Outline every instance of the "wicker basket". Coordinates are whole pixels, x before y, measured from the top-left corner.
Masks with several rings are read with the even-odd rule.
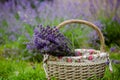
[[[98,27],[91,23],[87,21],[81,20],[71,19],[73,20],[68,20],[63,22],[57,26],[58,29],[67,24],[74,23],[86,24],[87,25],[97,31],[98,34],[100,38],[101,46],[100,51],[96,50],[93,51],[97,53],[93,54],[96,55],[95,59],[93,60],[86,60],[89,59],[85,56],[82,56],[83,60],[82,58],[83,61],[80,62],[76,61],[70,61],[73,60],[77,60],[81,59],[81,56],[75,57],[76,56],[67,57],[63,57],[63,59],[60,59],[56,57],[45,55],[44,58],[44,67],[46,74],[46,75],[50,80],[53,76],[54,77],[58,80],[88,80],[86,79],[90,78],[94,79],[95,77],[98,78],[102,78],[104,74],[105,70],[106,63],[108,56],[106,52],[105,54],[105,49],[104,38],[101,32],[98,28]],[[92,51],[88,49],[86,49],[83,50],[86,51]],[[71,58],[70,59],[72,60],[67,61],[67,59]],[[78,49],[78,51],[82,50],[83,49]],[[104,53],[105,55],[103,56],[102,54]]]

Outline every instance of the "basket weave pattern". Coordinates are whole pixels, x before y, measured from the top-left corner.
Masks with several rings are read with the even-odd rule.
[[[107,55],[106,58],[102,59],[102,57],[100,61],[100,59],[96,61],[86,62],[83,63],[82,61],[82,63],[74,62],[69,63],[69,62],[52,61],[48,58],[48,59],[49,60],[45,61],[46,65],[46,70],[47,76],[49,79],[53,77],[57,78],[57,80],[86,80],[90,78],[93,79],[98,78],[96,79],[101,78],[102,78],[104,74],[106,65]],[[96,30],[97,34],[98,33],[100,40],[101,45],[100,49],[100,53],[105,52],[105,49],[104,38],[101,32],[97,26],[87,21],[82,20],[78,20],[74,19],[76,20],[72,19],[74,20],[68,20],[63,22],[57,26],[58,29],[67,24],[74,23],[86,24],[87,25],[95,30]]]
[[[66,63],[59,64],[59,63],[56,64],[52,62],[48,62],[48,77],[52,78],[53,77],[54,77],[61,80],[85,80],[89,78],[94,79],[95,77],[100,78],[102,78],[104,74],[105,68],[105,62],[97,64],[95,63],[83,65],[77,65],[79,64],[75,65],[73,64],[75,63],[68,64],[70,65],[65,65]]]

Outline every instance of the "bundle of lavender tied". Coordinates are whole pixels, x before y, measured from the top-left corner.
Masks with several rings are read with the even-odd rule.
[[[73,56],[74,54],[74,50],[71,45],[72,45],[70,41],[61,33],[60,32],[57,28],[53,27],[55,28],[49,27],[51,26],[44,27],[41,25],[37,25],[39,26],[35,28],[33,38],[30,42],[30,44],[29,42],[27,46],[31,51],[31,49],[38,52],[42,54],[48,54],[54,56]]]

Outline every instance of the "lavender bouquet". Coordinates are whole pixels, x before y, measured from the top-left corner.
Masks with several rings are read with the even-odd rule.
[[[71,45],[72,45],[70,41],[61,33],[60,32],[59,30],[54,27],[55,28],[49,27],[51,26],[44,27],[41,25],[39,25],[39,26],[35,28],[33,38],[28,44],[27,47],[31,50],[36,51],[42,54],[48,54],[54,56],[73,56],[74,54],[74,50]]]

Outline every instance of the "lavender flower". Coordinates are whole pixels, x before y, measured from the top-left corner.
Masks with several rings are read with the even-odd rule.
[[[9,38],[10,40],[15,41],[16,39],[15,35],[10,35]]]
[[[84,1],[80,1],[68,0],[67,1],[63,0],[54,0],[50,2],[51,1],[46,0],[41,2],[42,1],[36,0],[20,0],[22,1],[16,0],[8,0],[3,3],[0,2],[0,31],[5,31],[1,33],[8,36],[11,36],[7,38],[10,39],[17,40],[20,35],[31,34],[24,26],[24,23],[30,25],[26,27],[29,27],[30,31],[32,31],[33,27],[34,26],[39,23],[46,25],[46,23],[52,25],[50,26],[58,24],[62,21],[69,19],[83,19],[89,21],[96,21],[101,19],[101,17],[104,18],[113,18],[113,21],[116,21],[120,23],[119,8],[120,10],[120,0],[113,1],[111,0],[105,0],[107,1],[101,0],[91,0],[89,3],[89,0]],[[52,36],[50,35],[48,36],[49,40],[54,42],[56,45],[59,40],[54,41]],[[30,38],[29,35],[25,35],[28,37],[26,37],[27,39]],[[16,19],[16,13],[19,17],[19,18]],[[3,25],[3,22],[7,23],[7,25]],[[15,37],[15,39],[14,39],[12,35],[16,36]],[[46,33],[44,37],[48,35]],[[97,35],[95,38],[96,41],[97,37]],[[99,21],[97,24],[99,25]],[[100,27],[100,28],[104,28],[102,27]],[[47,48],[46,46],[45,50]],[[50,31],[49,33],[51,33]],[[94,39],[93,37],[92,39]],[[105,28],[105,25],[104,27]],[[94,33],[93,34],[94,36]]]
[[[114,52],[116,49],[116,47],[111,47],[110,50],[112,52]]]
[[[59,32],[59,30],[54,27],[55,28],[52,28],[48,26],[45,28],[41,25],[40,24],[37,28],[36,27],[34,31],[33,42],[30,44],[28,44],[28,48],[31,49],[33,48],[43,54],[47,53],[48,54],[55,56],[67,56],[74,55],[73,53],[72,55],[73,51],[72,48],[69,46],[71,43],[63,34]]]
[[[113,0],[109,0],[109,2],[111,10],[113,10],[114,6],[113,8],[114,4],[114,1]]]
[[[112,63],[116,64],[120,64],[120,60],[112,60],[111,59]]]
[[[91,13],[92,14],[96,14],[96,9],[93,2],[95,1],[92,0],[88,2],[90,3],[90,5],[89,9]]]
[[[99,48],[100,44],[99,46],[99,39],[98,35],[96,31],[92,31],[92,33],[91,31],[89,35],[88,35],[90,39],[89,39],[88,43],[94,45],[92,46],[96,46],[96,48]],[[93,23],[97,26],[98,26],[99,29],[102,30],[105,28],[101,22],[102,21],[94,21]]]

